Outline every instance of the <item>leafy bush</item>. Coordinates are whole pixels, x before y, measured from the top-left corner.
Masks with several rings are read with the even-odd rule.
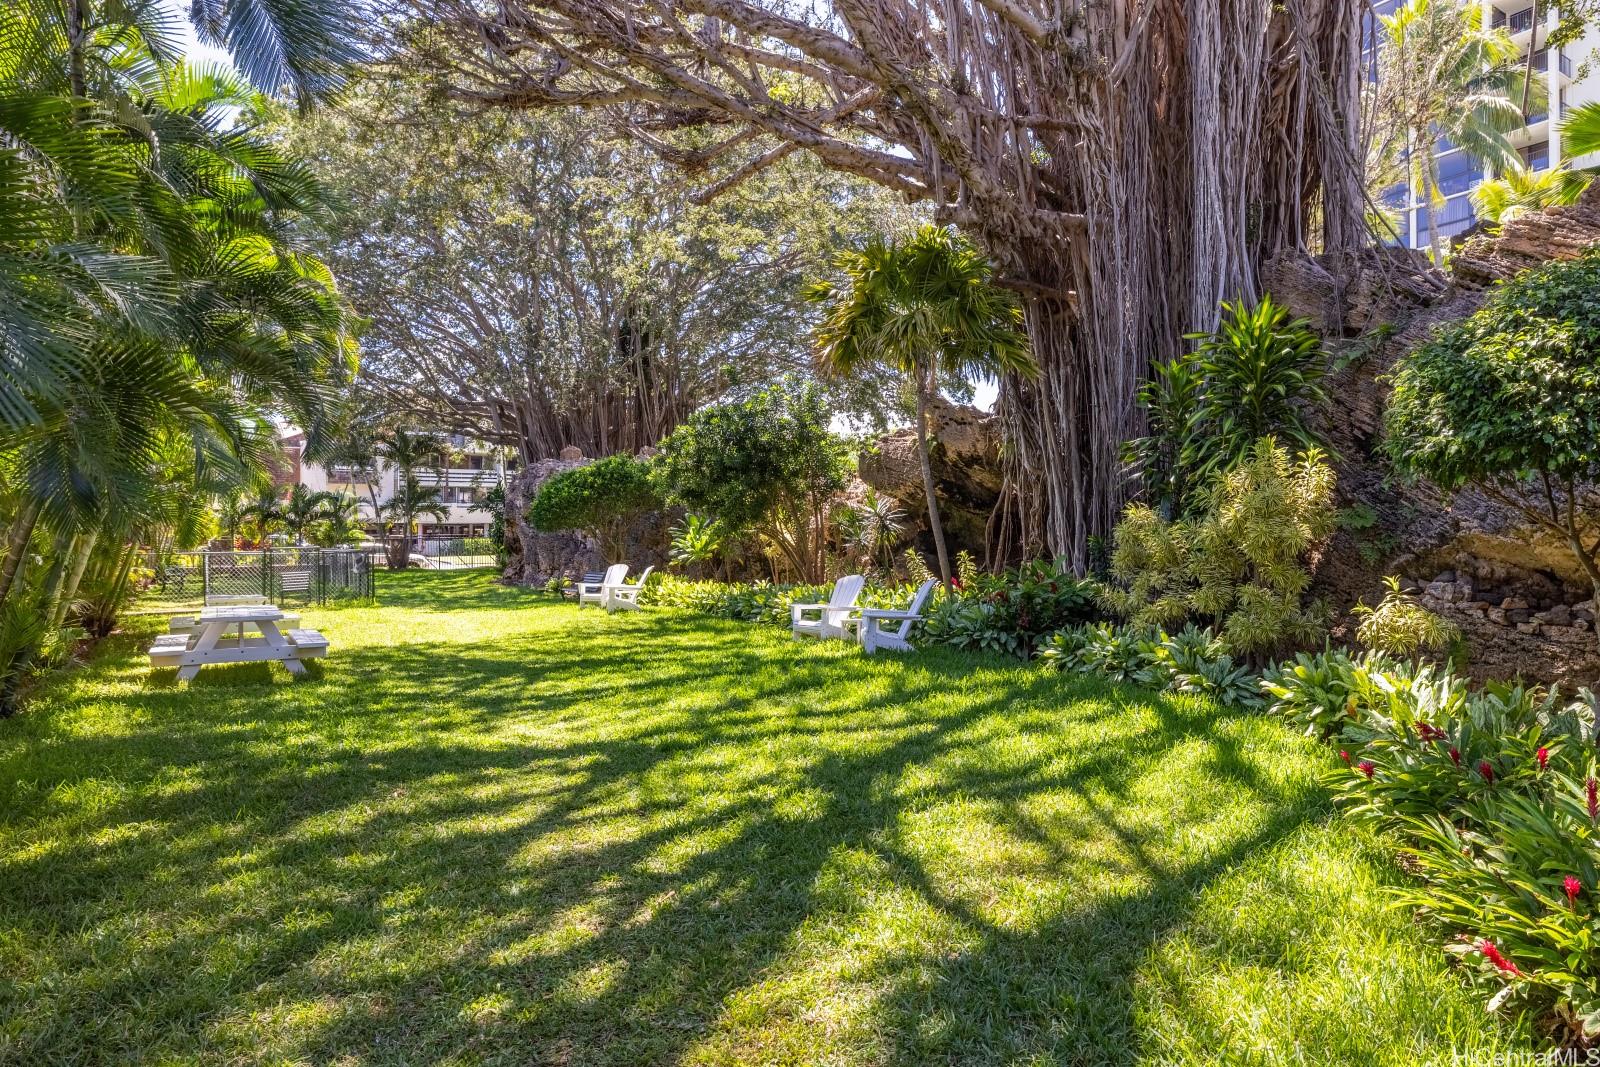
[[[1086,621],[1095,614],[1095,585],[1063,573],[1048,561],[1033,561],[995,576],[978,573],[969,556],[958,561],[958,586],[956,596],[935,601],[923,629],[924,640],[968,650],[994,651],[1025,658],[1031,656],[1044,638],[1062,628]]]
[[[1360,602],[1353,610],[1361,620],[1357,629],[1357,639],[1374,650],[1405,656],[1428,650],[1443,650],[1461,639],[1459,627],[1422,607],[1415,599],[1401,590],[1398,578],[1390,576],[1384,580],[1388,591],[1375,609]]]
[[[1321,446],[1306,417],[1327,399],[1322,383],[1328,366],[1319,341],[1306,319],[1293,319],[1287,309],[1266,297],[1254,307],[1225,303],[1217,332],[1189,336],[1199,343],[1195,351],[1156,366],[1137,396],[1145,411],[1150,434],[1128,443],[1125,453],[1131,467],[1141,475],[1148,499],[1165,519],[1183,515],[1196,503],[1195,491],[1249,456],[1258,440],[1269,435],[1306,450]]]
[[[529,522],[535,529],[546,532],[580,530],[598,541],[607,559],[619,559],[625,554],[625,534],[627,526],[642,513],[663,506],[661,498],[652,480],[650,463],[624,455],[616,455],[556,474],[542,484],[528,511]]]
[[[1471,485],[1507,502],[1569,547],[1600,596],[1600,543],[1589,535],[1590,518],[1583,507],[1572,506],[1600,476],[1600,316],[1600,251],[1592,250],[1575,260],[1551,263],[1524,272],[1494,291],[1481,309],[1463,321],[1449,326],[1398,362],[1386,419],[1386,447],[1398,470],[1452,490]]]
[[[1333,782],[1351,813],[1399,835],[1421,880],[1399,890],[1400,896],[1453,937],[1449,947],[1493,993],[1491,1006],[1521,995],[1535,1007],[1550,1007],[1575,1037],[1591,1041],[1600,1031],[1600,793],[1596,784],[1597,697],[1583,689],[1575,701],[1563,702],[1556,693],[1514,684],[1489,684],[1476,693],[1445,667],[1404,663],[1374,652],[1356,660],[1336,651],[1282,665],[1263,684],[1277,712],[1340,745],[1341,766]]]
[[[670,501],[716,520],[728,531],[754,530],[773,543],[796,573],[816,582],[823,577],[828,507],[833,494],[843,486],[847,460],[845,443],[830,431],[831,415],[818,388],[786,379],[741,401],[710,406],[695,413],[663,442],[657,464],[659,482]]]
[[[1164,520],[1146,505],[1131,505],[1115,532],[1110,581],[1104,592],[1105,603],[1138,625],[1170,626],[1196,616],[1216,623],[1232,648],[1248,653],[1261,653],[1312,640],[1322,627],[1320,615],[1300,603],[1310,580],[1304,562],[1309,550],[1332,530],[1334,474],[1315,449],[1292,458],[1269,437],[1257,442],[1248,460],[1214,480],[1206,492],[1204,512],[1194,519]]]
[[[1114,681],[1135,682],[1153,688],[1206,696],[1222,704],[1251,708],[1264,704],[1258,676],[1245,665],[1236,663],[1223,640],[1210,630],[1189,626],[1175,634],[1147,628],[1099,623],[1060,631],[1050,636],[1040,648],[1040,659],[1061,670],[1096,674]]]

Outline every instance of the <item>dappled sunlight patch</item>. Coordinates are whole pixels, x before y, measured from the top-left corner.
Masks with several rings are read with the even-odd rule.
[[[1309,825],[1265,852],[1252,857],[1202,892],[1189,922],[1154,949],[1140,969],[1136,1010],[1144,1047],[1192,1058],[1266,1062],[1294,1047],[1317,1050],[1323,1059],[1344,1063],[1407,1064],[1430,1061],[1430,1049],[1446,1048],[1465,1056],[1496,1047],[1501,1039],[1522,1037],[1517,1019],[1491,1024],[1466,988],[1429,951],[1405,915],[1393,908],[1386,887],[1397,877],[1375,845],[1362,843],[1341,826]]]
[[[1450,1026],[1502,1049],[1524,1041],[1454,1007],[1470,1003],[1436,953],[1410,944],[1405,919],[1382,908],[1382,873],[1346,827],[1318,824],[1327,802],[1315,780],[1326,758],[1273,723],[1111,684],[1065,678],[1008,661],[944,651],[867,658],[846,644],[799,644],[777,631],[671,613],[610,617],[474,576],[383,575],[384,605],[316,614],[335,646],[317,682],[231,680],[209,688],[147,686],[130,644],[54,690],[45,710],[0,725],[0,1053],[16,1063],[112,1060],[331,1063],[565,1060],[614,1067],[651,1063],[1087,1063],[1144,1047],[1150,1059],[1239,1060],[1256,1048],[1301,1048],[1308,1062],[1351,1062],[1383,1044],[1437,1053]],[[1455,1022],[1411,1022],[1425,996]],[[1340,1045],[1333,1024],[1372,1036]],[[1229,1019],[1247,1019],[1261,1034],[1234,1035]]]

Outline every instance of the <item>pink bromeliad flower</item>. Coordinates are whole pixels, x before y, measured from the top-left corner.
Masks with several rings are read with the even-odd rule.
[[[1373,776],[1375,769],[1374,763],[1368,761],[1361,761],[1356,768],[1370,780]]]
[[[1569,905],[1575,909],[1577,897],[1582,889],[1582,884],[1577,877],[1569,875],[1564,878],[1563,887],[1564,891],[1569,901]]]
[[[1521,972],[1514,963],[1504,956],[1492,942],[1485,940],[1481,942],[1480,947],[1484,954],[1497,969],[1508,974],[1520,976]]]
[[[1493,766],[1487,760],[1479,761],[1478,768],[1480,774],[1488,783],[1492,784],[1495,778]]]
[[[1536,760],[1541,771],[1547,769],[1548,760],[1549,756],[1548,749],[1544,747],[1540,747],[1536,753]]]

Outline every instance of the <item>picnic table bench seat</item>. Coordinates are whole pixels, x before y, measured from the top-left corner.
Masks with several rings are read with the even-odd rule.
[[[320,632],[314,629],[286,629],[284,633],[289,642],[295,646],[300,659],[325,657],[329,644],[328,639]]]

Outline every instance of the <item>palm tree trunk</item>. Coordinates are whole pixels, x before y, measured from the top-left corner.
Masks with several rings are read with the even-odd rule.
[[[75,598],[94,549],[98,536],[98,530],[91,530],[79,537],[74,549],[74,556],[60,596],[51,617],[51,625],[53,629],[61,627]]]
[[[1423,163],[1424,179],[1424,198],[1428,208],[1428,224],[1430,248],[1435,268],[1442,270],[1444,266],[1444,258],[1442,244],[1438,228],[1436,199],[1437,189],[1436,161],[1432,155],[1430,143],[1428,159]]]
[[[928,438],[928,398],[931,387],[932,367],[919,368],[916,374],[917,406],[917,436],[924,489],[927,500],[930,527],[935,546],[941,579],[948,593],[953,589],[951,571],[944,537],[932,470]]]
[[[25,503],[21,512],[12,523],[6,545],[3,565],[0,565],[0,605],[3,605],[20,570],[20,565],[40,513],[41,507],[37,499],[29,497]]]
[[[1533,0],[1531,11],[1531,33],[1525,59],[1524,81],[1519,108],[1524,122],[1527,122],[1530,93],[1532,79],[1534,54],[1538,46],[1540,10],[1538,0]],[[1550,118],[1552,123],[1560,117],[1552,114]]]

